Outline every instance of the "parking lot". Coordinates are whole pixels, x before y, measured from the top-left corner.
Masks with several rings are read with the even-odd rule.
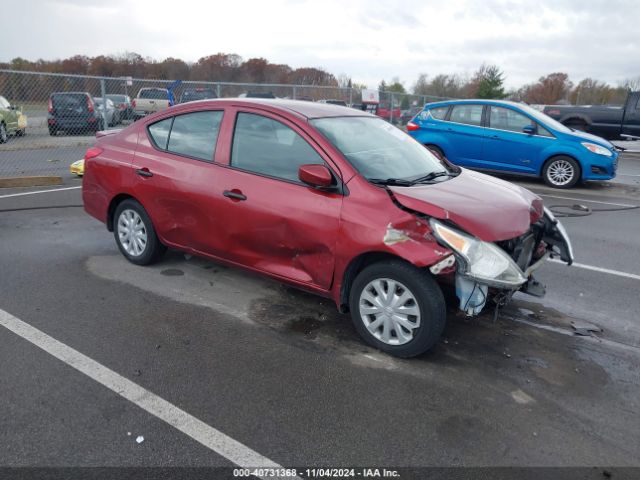
[[[68,164],[82,156],[92,138],[82,136],[42,138],[42,146],[16,154],[18,138],[0,148],[0,163],[28,174],[46,170],[63,176],[65,184],[60,188],[3,189],[0,193],[0,344],[2,424],[0,431],[0,464],[7,466],[260,466],[518,466],[635,465],[640,455],[640,300],[637,293],[640,283],[639,209],[610,211],[640,205],[640,158],[629,155],[622,158],[616,183],[593,183],[570,191],[552,190],[538,181],[525,182],[511,178],[542,196],[546,205],[585,205],[594,210],[590,216],[562,218],[573,241],[577,263],[572,267],[548,261],[537,277],[548,286],[546,299],[519,295],[496,318],[489,307],[479,318],[468,319],[454,308],[449,311],[444,338],[431,353],[412,360],[395,359],[364,346],[346,316],[338,313],[330,302],[209,261],[170,251],[161,263],[151,267],[133,267],[118,252],[111,233],[83,212],[79,179],[68,174]]]

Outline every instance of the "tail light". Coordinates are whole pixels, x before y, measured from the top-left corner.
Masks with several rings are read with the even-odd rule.
[[[407,131],[415,131],[419,129],[420,128],[419,125],[416,124],[410,121],[410,122],[407,123],[406,127]]]
[[[51,96],[48,101],[48,111],[49,113],[53,113],[53,104]]]
[[[136,106],[136,101],[135,99],[131,101],[132,108],[134,108],[135,110]]]
[[[92,101],[88,96],[87,99],[87,108],[90,113],[94,112],[94,106]]]
[[[102,153],[104,149],[97,147],[90,147],[86,152],[84,156],[85,161],[96,157]]]

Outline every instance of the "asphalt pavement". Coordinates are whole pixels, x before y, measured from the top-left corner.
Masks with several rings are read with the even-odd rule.
[[[285,466],[640,466],[640,322],[636,314],[640,309],[640,210],[595,211],[587,217],[562,219],[575,245],[577,267],[548,263],[538,274],[549,290],[543,300],[521,294],[493,320],[493,309],[469,320],[452,307],[443,339],[430,354],[411,360],[397,360],[362,345],[347,316],[338,314],[331,302],[284,287],[271,281],[177,252],[169,252],[162,262],[152,267],[136,267],[123,260],[110,233],[81,209],[80,180],[68,178],[64,186],[43,194],[16,195],[49,189],[5,189],[0,192],[0,309],[6,325],[0,327],[0,466],[234,466],[251,451],[274,464]],[[547,205],[586,205],[594,209],[640,205],[640,192],[632,185],[592,184],[568,192],[549,189],[539,182],[523,183],[541,195]],[[574,335],[573,321],[603,329],[592,337]],[[31,337],[16,333],[23,324],[42,333]],[[636,163],[622,161],[621,171],[636,172]],[[239,442],[229,450],[220,439]],[[186,422],[172,421],[184,413]],[[64,351],[57,358],[53,346]],[[119,378],[115,385],[104,379]]]

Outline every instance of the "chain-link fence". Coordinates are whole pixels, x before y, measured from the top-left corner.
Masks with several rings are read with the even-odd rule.
[[[116,78],[7,70],[0,70],[0,177],[52,175],[69,176],[69,164],[82,158],[88,146],[94,144],[96,131],[113,128],[122,128],[140,117],[161,109],[168,108],[169,104],[208,98],[250,97],[285,98],[318,102],[328,102],[358,108],[362,107],[361,91],[354,88],[310,85],[266,84],[154,80],[125,77]],[[378,115],[396,125],[404,125],[428,102],[441,99],[435,97],[379,92]]]

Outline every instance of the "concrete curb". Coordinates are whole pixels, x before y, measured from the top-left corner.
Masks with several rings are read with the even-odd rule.
[[[27,176],[23,177],[0,177],[0,188],[32,187],[41,186],[49,186],[62,185],[63,183],[62,177],[58,176]]]

